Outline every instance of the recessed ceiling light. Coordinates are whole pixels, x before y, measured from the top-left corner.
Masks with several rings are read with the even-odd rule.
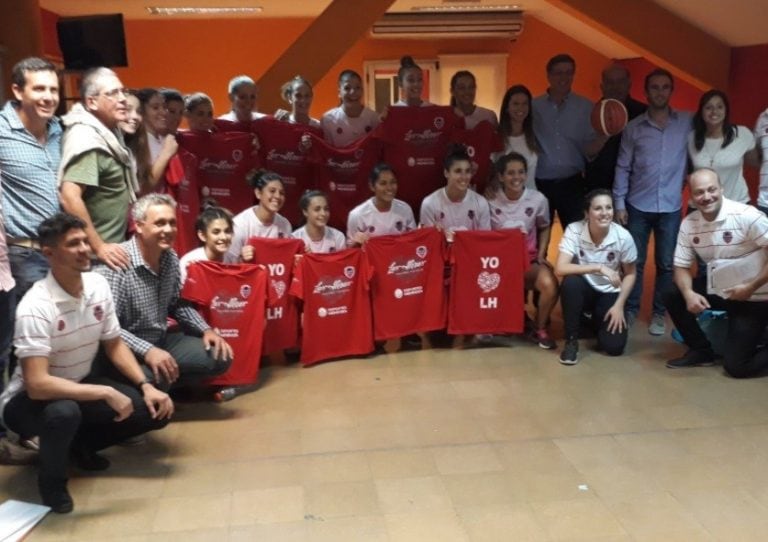
[[[258,6],[248,7],[148,7],[145,8],[152,15],[172,16],[177,15],[242,15],[257,14],[262,12],[263,8]]]
[[[520,5],[468,5],[451,5],[429,6],[418,6],[410,8],[412,11],[425,12],[462,12],[485,11],[520,11],[523,7]]]

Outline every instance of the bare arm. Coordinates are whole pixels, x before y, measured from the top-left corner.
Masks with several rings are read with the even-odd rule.
[[[149,182],[151,188],[155,187],[163,178],[168,165],[170,161],[176,154],[179,146],[177,141],[175,135],[169,134],[164,137],[160,152],[156,159],[151,166]]]
[[[105,243],[94,227],[90,216],[82,197],[86,187],[77,183],[64,180],[60,189],[60,199],[63,210],[81,219],[86,225],[85,231],[92,248],[99,259],[114,269],[127,268],[129,261],[128,254],[116,243]]]
[[[673,279],[686,302],[687,310],[694,314],[698,314],[704,310],[711,307],[707,299],[693,290],[693,282],[691,269],[675,266],[673,270]]]
[[[551,236],[551,226],[546,226],[548,227],[537,229],[537,236],[538,258],[540,263],[546,262],[546,256]]]

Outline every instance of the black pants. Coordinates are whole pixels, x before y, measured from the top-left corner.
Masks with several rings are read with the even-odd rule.
[[[566,340],[577,339],[581,316],[584,310],[592,310],[592,323],[597,334],[598,345],[608,356],[617,356],[622,354],[626,346],[628,334],[626,327],[620,333],[612,333],[608,331],[608,322],[604,321],[605,315],[615,302],[619,293],[603,293],[594,289],[582,275],[568,275],[561,281],[560,296],[565,328]]]
[[[554,220],[554,214],[556,210],[564,231],[569,223],[584,219],[583,204],[585,193],[585,182],[581,174],[561,179],[536,179],[536,187],[548,200],[550,212],[550,221]]]
[[[179,378],[174,386],[195,384],[205,379],[220,375],[226,372],[231,365],[232,359],[218,361],[213,358],[212,351],[206,351],[202,339],[179,332],[169,332],[156,346],[170,353],[176,361],[179,367]],[[106,356],[101,349],[93,366],[92,375],[104,376],[114,379],[120,379],[120,374],[114,365]],[[142,363],[142,368],[145,374],[158,388],[166,390],[170,387],[167,381],[154,382],[154,376],[151,369],[146,365]]]
[[[15,395],[4,408],[4,418],[8,428],[21,435],[38,435],[40,440],[40,475],[46,477],[64,480],[72,447],[81,447],[87,450],[98,451],[134,436],[164,427],[169,420],[156,420],[152,419],[141,394],[136,388],[126,383],[105,378],[87,377],[83,383],[111,386],[130,398],[133,404],[134,411],[126,420],[114,422],[115,412],[105,401],[79,401],[64,399],[47,401],[31,399],[25,391]]]
[[[698,278],[694,280],[694,291],[706,297],[713,309],[724,310],[728,313],[727,348],[725,352],[723,365],[726,372],[734,378],[745,378],[755,376],[768,369],[768,349],[756,347],[768,324],[768,302],[730,301],[715,295],[706,295],[705,280]],[[687,310],[686,302],[677,286],[673,285],[665,295],[665,305],[672,320],[683,338],[686,345],[693,350],[711,349],[711,344],[697,323],[697,316]]]

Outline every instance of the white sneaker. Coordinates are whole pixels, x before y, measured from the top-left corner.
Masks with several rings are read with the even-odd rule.
[[[653,314],[650,322],[648,330],[649,334],[656,336],[661,336],[665,334],[666,330],[665,319],[664,314]]]

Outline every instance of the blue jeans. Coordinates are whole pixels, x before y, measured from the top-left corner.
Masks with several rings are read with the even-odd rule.
[[[16,359],[10,348],[10,342],[13,336],[16,306],[26,293],[36,281],[45,278],[50,267],[48,261],[41,252],[33,249],[9,245],[8,254],[12,275],[16,283],[15,288],[10,292],[14,295],[8,296],[8,307],[2,307],[0,301],[0,314],[9,316],[9,318],[3,317],[0,321],[0,343],[8,336],[8,358],[4,357],[5,351],[0,344],[0,360],[5,367],[5,360],[8,359],[9,379],[16,365]]]
[[[681,215],[680,211],[657,213],[641,211],[627,204],[628,221],[627,228],[634,240],[637,249],[638,257],[636,263],[637,270],[635,285],[626,302],[626,313],[636,314],[639,312],[643,285],[643,276],[647,255],[648,243],[652,231],[654,236],[656,274],[653,301],[653,314],[664,314],[665,308],[663,301],[663,294],[671,288],[673,281],[673,261],[678,232],[681,222]]]

